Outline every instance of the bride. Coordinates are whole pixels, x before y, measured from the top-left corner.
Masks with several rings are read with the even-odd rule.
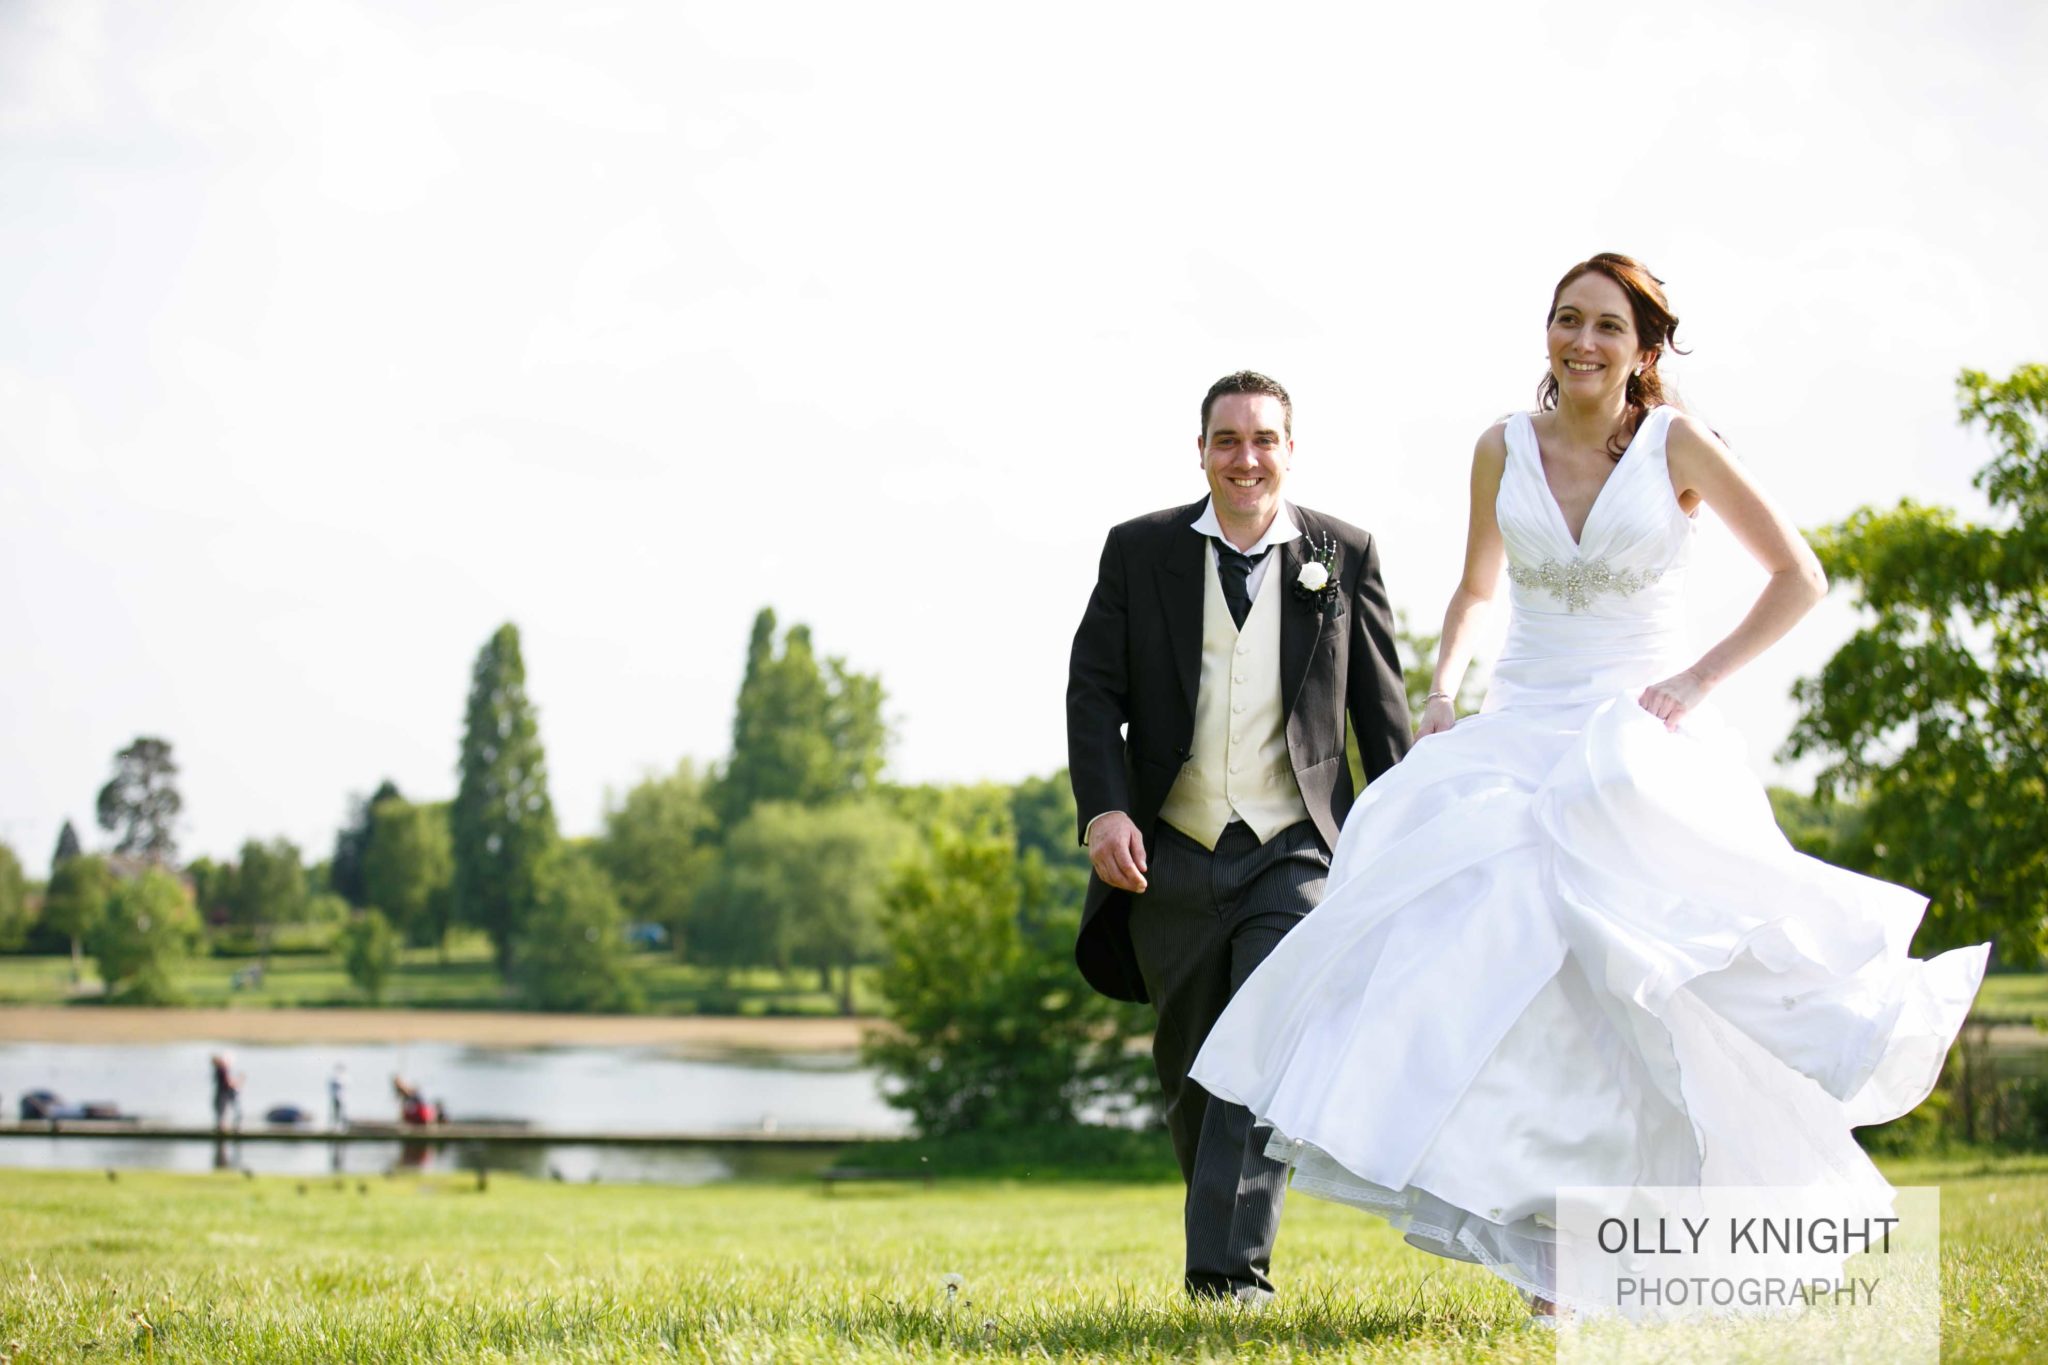
[[[1434,678],[1414,751],[1366,791],[1342,829],[1323,903],[1282,940],[1221,1015],[1189,1074],[1215,1096],[1247,1106],[1273,1133],[1267,1152],[1294,1165],[1294,1187],[1382,1214],[1424,1250],[1485,1265],[1548,1308],[1556,1296],[1554,1207],[1559,1187],[1793,1185],[1885,1191],[1849,1129],[1902,1115],[1926,1097],[1983,976],[1985,945],[1918,962],[1907,954],[1924,898],[1795,853],[1776,826],[1766,797],[1706,700],[1715,687],[1781,637],[1825,594],[1825,576],[1800,535],[1710,430],[1665,401],[1656,366],[1678,324],[1656,279],[1627,256],[1601,254],[1571,268],[1553,292],[1539,410],[1492,425],[1476,443],[1465,570],[1446,612]],[[1696,511],[1709,505],[1771,576],[1749,613],[1723,640],[1695,655],[1684,640],[1682,594]],[[1512,623],[1481,712],[1454,724],[1453,699],[1505,566]]]

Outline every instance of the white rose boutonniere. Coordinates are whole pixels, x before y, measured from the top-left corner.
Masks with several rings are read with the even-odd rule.
[[[1309,556],[1298,572],[1291,591],[1297,599],[1316,608],[1325,615],[1335,615],[1340,608],[1338,597],[1338,553],[1334,538],[1325,538],[1320,544],[1312,536],[1306,537]]]

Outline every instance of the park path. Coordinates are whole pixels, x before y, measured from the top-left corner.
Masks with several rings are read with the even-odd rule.
[[[852,1051],[864,1032],[879,1021],[862,1018],[742,1018],[586,1015],[444,1010],[144,1008],[33,1006],[0,1006],[0,1042],[132,1043],[201,1040],[248,1043],[370,1043],[436,1041],[507,1047],[554,1046],[656,1046],[793,1053]]]

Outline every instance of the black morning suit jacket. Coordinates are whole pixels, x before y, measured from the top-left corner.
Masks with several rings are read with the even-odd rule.
[[[1069,766],[1082,840],[1093,817],[1117,809],[1128,813],[1152,853],[1161,806],[1192,748],[1202,645],[1207,537],[1192,529],[1202,501],[1123,522],[1108,533],[1097,580],[1073,643],[1067,699]],[[1289,503],[1287,512],[1304,534],[1275,548],[1264,591],[1281,593],[1280,671],[1287,744],[1304,803],[1326,851],[1332,850],[1355,795],[1345,757],[1345,720],[1349,714],[1368,781],[1402,758],[1413,737],[1390,609],[1371,535],[1346,523]],[[1075,954],[1089,985],[1114,999],[1147,1000],[1127,929],[1130,896],[1091,875]],[[1336,590],[1321,602],[1299,601],[1294,584],[1312,555],[1311,542],[1337,547]]]

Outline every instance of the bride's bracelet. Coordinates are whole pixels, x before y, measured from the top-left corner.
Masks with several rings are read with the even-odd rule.
[[[1428,693],[1425,699],[1425,705],[1430,701],[1440,698],[1447,700],[1453,699],[1453,694],[1447,691],[1438,690]]]

